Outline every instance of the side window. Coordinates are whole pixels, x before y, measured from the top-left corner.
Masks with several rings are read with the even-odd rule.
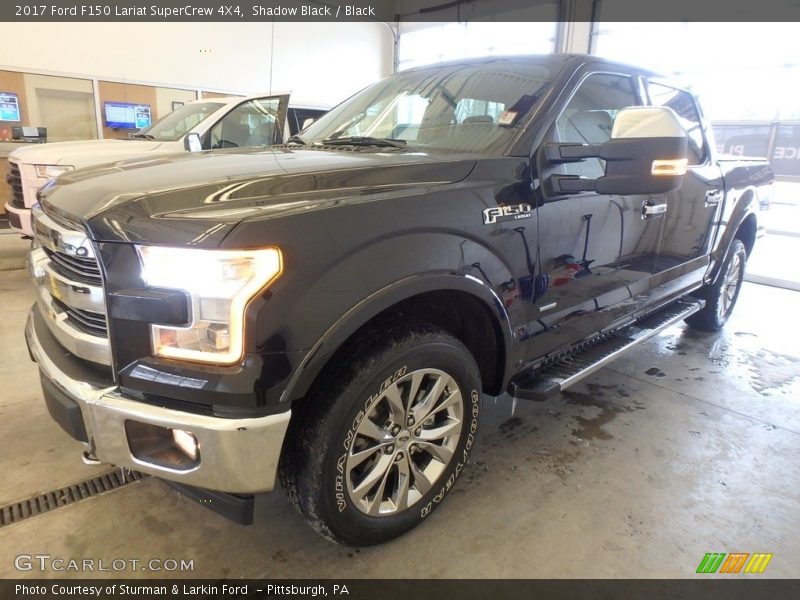
[[[548,140],[558,142],[569,142],[589,144],[601,143],[610,139],[614,117],[620,109],[640,104],[633,90],[632,80],[628,76],[609,74],[593,74],[584,80],[551,129],[548,135]],[[559,169],[562,174],[581,176],[587,178],[598,178],[604,174],[604,161],[597,159],[587,159],[580,162],[561,165]]]
[[[690,93],[660,84],[648,83],[648,90],[651,102],[655,106],[665,106],[671,108],[677,115],[689,138],[689,163],[696,165],[705,162],[705,152],[701,120],[693,97]]]
[[[277,98],[271,99],[257,99],[246,102],[238,106],[227,114],[211,129],[210,138],[210,149],[238,147],[250,147],[265,146],[280,142],[282,127],[276,121],[279,103]]]

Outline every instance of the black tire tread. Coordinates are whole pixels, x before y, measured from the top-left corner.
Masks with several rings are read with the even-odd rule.
[[[347,343],[325,368],[304,399],[294,403],[292,407],[293,412],[282,454],[279,470],[279,478],[292,503],[299,512],[319,534],[336,543],[352,544],[349,540],[343,539],[332,531],[318,512],[314,499],[318,497],[319,479],[313,476],[327,452],[329,441],[335,437],[335,432],[328,431],[330,426],[328,418],[337,400],[356,379],[370,372],[385,354],[398,346],[418,342],[422,337],[430,341],[431,335],[461,347],[466,354],[471,356],[468,349],[456,338],[443,330],[423,321],[404,319],[364,330]]]
[[[718,331],[724,326],[724,322],[720,323],[717,314],[717,305],[721,288],[724,282],[724,274],[727,269],[729,260],[741,249],[745,251],[745,260],[746,258],[746,251],[743,242],[736,237],[732,243],[725,261],[721,267],[719,275],[716,281],[697,290],[694,295],[706,301],[705,307],[684,320],[691,328],[702,331],[713,332]]]

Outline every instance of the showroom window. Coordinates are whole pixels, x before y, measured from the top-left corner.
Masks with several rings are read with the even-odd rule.
[[[583,81],[551,129],[549,136],[550,141],[589,144],[602,143],[610,139],[614,117],[620,109],[639,104],[637,97],[634,93],[631,78],[623,75],[605,74],[593,74]],[[591,178],[601,177],[604,173],[604,162],[596,157],[578,162],[561,165],[561,173]]]
[[[552,53],[554,49],[555,30],[556,22],[464,22],[440,24],[401,34],[398,55],[398,66],[400,70],[439,62],[477,57]]]

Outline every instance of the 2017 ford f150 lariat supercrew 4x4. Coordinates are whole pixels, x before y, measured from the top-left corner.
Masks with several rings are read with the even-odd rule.
[[[692,94],[647,72],[589,56],[556,56],[475,60],[414,69],[391,76],[355,95],[282,146],[255,150],[222,150],[80,170],[63,175],[41,191],[29,268],[39,292],[25,332],[32,357],[40,367],[45,400],[54,419],[85,446],[87,457],[159,476],[195,496],[213,496],[212,506],[247,521],[252,493],[272,490],[278,476],[299,510],[325,537],[348,544],[373,544],[398,536],[428,517],[453,488],[474,446],[484,393],[543,401],[668,325],[684,319],[693,327],[716,331],[732,312],[756,235],[758,198],[773,177],[767,162],[718,160],[707,124]]]

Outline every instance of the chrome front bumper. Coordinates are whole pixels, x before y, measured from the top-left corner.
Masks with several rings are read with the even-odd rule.
[[[279,458],[291,411],[257,418],[228,419],[196,414],[150,405],[125,397],[116,386],[102,388],[70,377],[46,354],[36,331],[33,312],[40,309],[34,306],[26,324],[25,335],[32,358],[36,361],[42,374],[79,406],[88,436],[88,449],[102,462],[126,467],[166,479],[197,487],[232,493],[251,493],[269,491],[274,488]],[[127,420],[172,429],[180,429],[191,432],[199,442],[199,460],[197,465],[187,470],[176,470],[141,460],[132,454],[125,424]]]

